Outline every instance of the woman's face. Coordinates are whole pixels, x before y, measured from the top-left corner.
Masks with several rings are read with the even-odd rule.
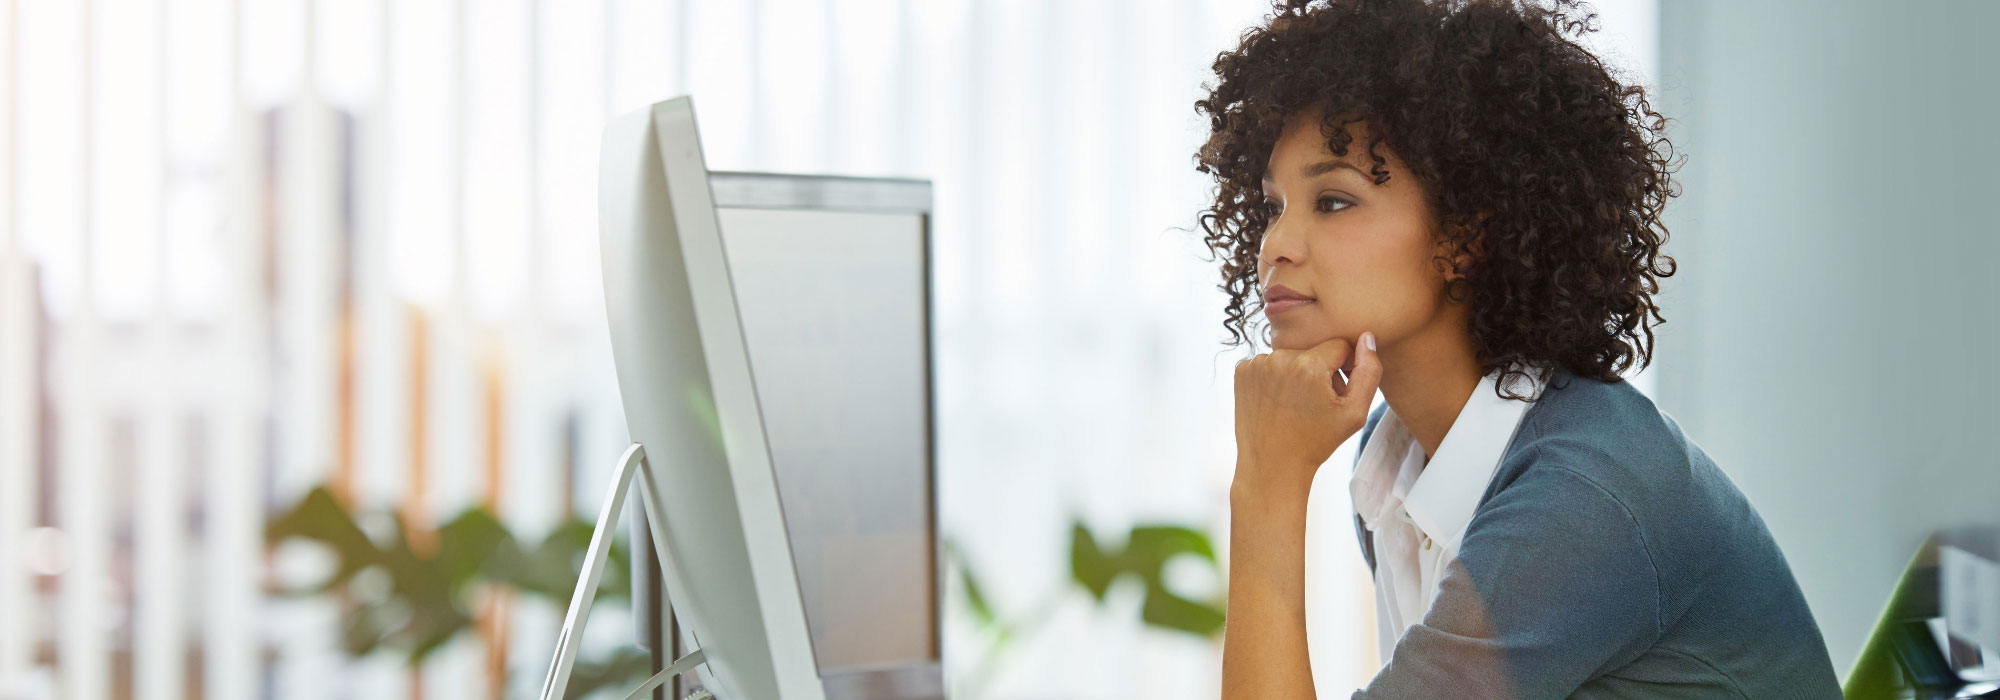
[[[1345,125],[1352,138],[1346,158],[1333,156],[1319,130],[1318,113],[1308,110],[1290,118],[1272,152],[1263,185],[1272,217],[1260,248],[1258,272],[1274,349],[1306,349],[1336,337],[1355,342],[1363,331],[1373,331],[1382,350],[1438,322],[1447,306],[1443,291],[1446,277],[1432,262],[1439,250],[1435,237],[1436,225],[1416,180],[1384,143],[1376,149],[1385,159],[1390,179],[1379,186],[1372,181],[1365,124],[1357,122]]]

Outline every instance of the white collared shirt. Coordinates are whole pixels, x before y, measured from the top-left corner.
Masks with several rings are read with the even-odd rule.
[[[1377,638],[1381,662],[1386,664],[1405,629],[1423,619],[1437,593],[1439,579],[1456,554],[1467,527],[1529,403],[1500,397],[1495,389],[1500,370],[1482,377],[1427,464],[1421,447],[1392,409],[1385,409],[1360,456],[1348,485],[1353,506],[1374,538]],[[1516,379],[1516,392],[1532,398],[1540,396],[1541,380],[1532,373]]]

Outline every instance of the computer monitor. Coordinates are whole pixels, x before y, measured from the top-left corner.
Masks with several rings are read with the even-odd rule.
[[[679,97],[613,121],[605,131],[599,180],[604,278],[615,365],[631,438],[644,446],[654,515],[663,521],[657,546],[667,600],[687,642],[707,656],[697,680],[719,698],[941,698],[942,688],[929,322],[929,186],[925,181],[709,172],[703,159],[690,100]]]

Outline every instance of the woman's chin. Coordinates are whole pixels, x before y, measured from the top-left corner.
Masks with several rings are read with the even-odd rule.
[[[1271,345],[1274,350],[1307,350],[1335,337],[1335,334],[1323,333],[1308,334],[1297,332],[1273,331]]]

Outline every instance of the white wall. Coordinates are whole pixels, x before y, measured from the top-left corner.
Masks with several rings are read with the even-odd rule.
[[[2000,523],[2000,470],[1990,442],[1996,415],[1989,398],[1997,386],[1988,358],[1995,341],[1993,293],[1987,274],[2000,247],[1989,207],[2000,188],[2000,145],[1991,120],[2000,107],[2000,49],[1990,34],[2000,23],[2000,3],[1712,2],[1663,3],[1661,48],[1669,133],[1687,157],[1683,197],[1671,206],[1672,253],[1683,271],[1669,281],[1658,382],[1660,402],[1751,498],[1782,545],[1826,636],[1836,669],[1845,677],[1910,554],[1934,528],[1972,521]]]

